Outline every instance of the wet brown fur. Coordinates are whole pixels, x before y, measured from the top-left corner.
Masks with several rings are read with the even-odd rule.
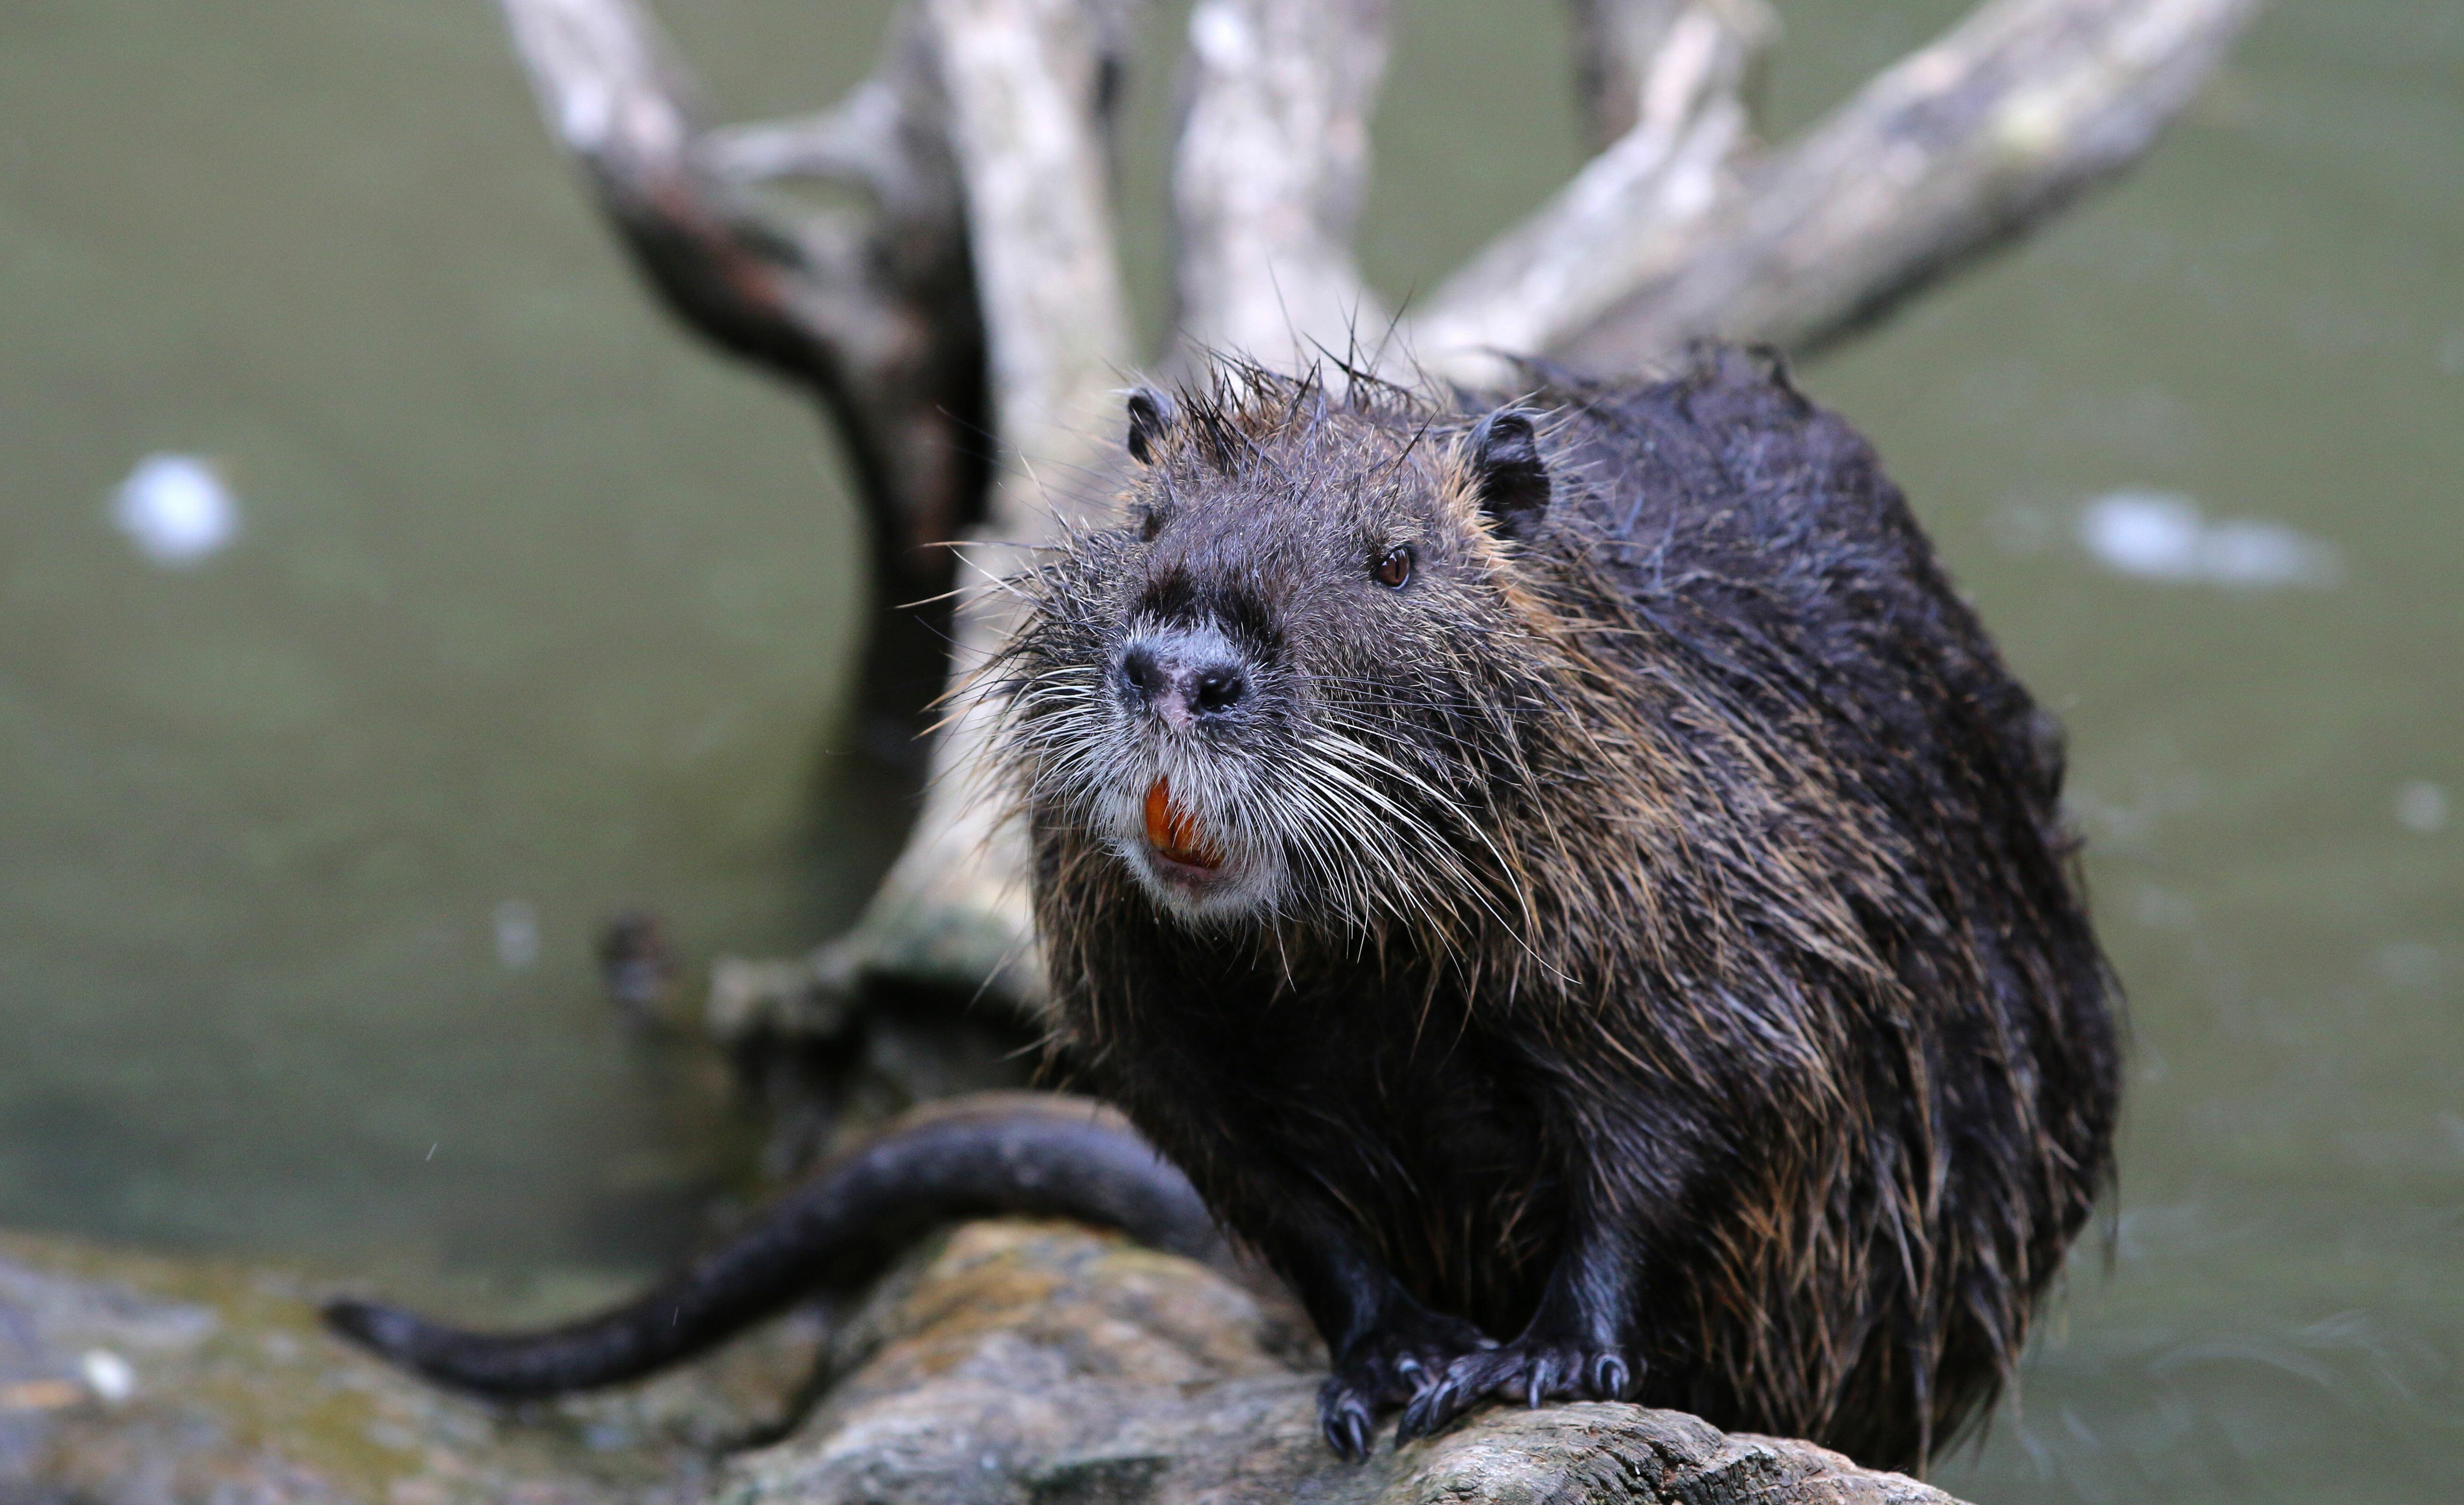
[[[1128,480],[1121,526],[1079,534],[1018,583],[1032,609],[991,680],[1007,698],[1002,751],[1027,817],[1060,1056],[1177,1161],[1229,1228],[1288,1269],[1325,1236],[1357,1238],[1421,1304],[1509,1340],[1534,1317],[1578,1205],[1631,1234],[1630,1350],[1642,1401],[1689,1408],[1723,1427],[1812,1437],[1875,1466],[1912,1468],[1988,1408],[2108,1169],[2118,1074],[2113,1006],[2058,814],[2058,739],[2006,669],[1863,443],[1764,362],[1713,352],[1669,383],[1616,386],[1546,379],[1525,398],[1551,476],[1546,515],[1504,527],[1465,438],[1485,403],[1230,367],[1181,401]],[[1223,841],[1281,852],[1288,872],[1272,914],[1208,921],[1176,917],[1132,876],[1105,810],[1151,769],[1114,673],[1125,633],[1150,623],[1211,623],[1254,667],[1249,719],[1172,758],[1176,790]],[[1400,541],[1418,551],[1406,591],[1362,588],[1358,561]]]

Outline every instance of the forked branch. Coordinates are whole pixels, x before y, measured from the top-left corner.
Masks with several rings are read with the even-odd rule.
[[[1752,146],[1752,98],[1778,26],[1762,0],[1595,0],[1581,8],[1576,36],[1597,47],[1583,80],[1595,133],[1623,128],[1551,201],[1491,245],[1438,291],[1425,311],[1406,327],[1402,343],[1418,359],[1455,378],[1479,383],[1507,379],[1507,356],[1558,353],[1566,339],[1609,314],[1681,255],[1689,232],[1736,192],[1739,165]]]
[[[1708,334],[1804,351],[1870,321],[1952,270],[2015,238],[2091,187],[2136,162],[2192,98],[2257,7],[2257,0],[1995,0],[1946,36],[1884,73],[1802,141],[1755,168],[1659,274],[1587,326],[1550,342],[1552,351],[1577,365],[1619,365]]]
[[[1751,77],[1751,45],[1730,20],[1711,24],[1730,40],[1700,51],[1736,60],[1702,70],[1680,67],[1683,19],[1671,23],[1650,72],[1703,78],[1685,144],[1664,154],[1642,149],[1648,112],[1563,192],[1442,288],[1409,332],[1413,349],[1435,367],[1463,376],[1496,374],[1495,351],[1544,353],[1589,370],[1643,369],[1705,335],[1805,350],[1872,319],[1947,272],[2005,243],[2142,155],[2191,98],[2257,7],[2257,0],[1991,0],[1942,38],[1885,72],[1801,140],[1764,157],[1739,158],[1745,117],[1730,80]]]
[[[849,446],[867,503],[904,544],[934,543],[950,537],[972,504],[963,456],[977,447],[955,433],[916,433],[915,416],[938,409],[957,426],[983,421],[982,338],[972,291],[961,183],[948,150],[939,74],[927,33],[904,16],[880,71],[837,109],[803,122],[726,132],[706,128],[693,81],[650,16],[633,0],[501,0],[517,47],[552,128],[587,169],[602,205],[654,287],[680,317],[719,344],[813,388],[825,402]],[[758,186],[782,177],[826,180],[863,196],[866,209],[796,210],[763,197]]]
[[[835,110],[805,121],[726,132],[707,128],[693,81],[649,13],[634,0],[500,0],[550,128],[583,166],[602,207],[650,284],[675,315],[719,345],[789,379],[817,397],[843,440],[869,522],[875,593],[860,696],[869,722],[866,743],[894,762],[911,756],[927,704],[939,686],[948,610],[909,605],[946,596],[952,564],[939,544],[979,518],[989,474],[982,436],[991,424],[960,180],[948,147],[940,72],[928,31],[902,14],[879,71]],[[858,201],[845,208],[798,209],[762,191],[765,184],[792,177],[828,182]]]

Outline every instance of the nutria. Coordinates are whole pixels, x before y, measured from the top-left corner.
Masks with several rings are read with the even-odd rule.
[[[1632,1399],[1691,1410],[1721,1427],[1810,1437],[1876,1467],[1914,1468],[1987,1408],[2019,1357],[2030,1317],[2107,1175],[2119,1080],[2113,989],[2087,920],[2058,809],[2059,737],[2003,665],[1865,445],[1762,359],[1713,351],[1661,384],[1592,384],[1547,372],[1504,405],[1229,366],[1181,395],[1132,394],[1123,521],[1073,535],[1017,581],[1025,621],[983,682],[1004,704],[1000,754],[1025,815],[1059,1059],[1185,1172],[1219,1222],[1285,1276],[1328,1342],[1320,1422],[1338,1451],[1365,1454],[1375,1410],[1400,1405],[1399,1437],[1437,1429],[1485,1397]],[[442,1378],[486,1389],[486,1341],[361,1307],[353,1327]],[[673,1286],[596,1329],[719,1329],[746,1304],[675,1299]],[[612,1368],[576,1360],[554,1374],[586,1383]]]
[[[1811,1437],[1878,1466],[1913,1466],[1991,1401],[2108,1166],[2118,1072],[2107,972],[2089,929],[2059,815],[2057,740],[1957,595],[1866,445],[1766,363],[1728,351],[1653,387],[1554,381],[1494,411],[1383,387],[1228,370],[1201,392],[1132,397],[1127,522],[1077,536],[1021,582],[1032,612],[1001,670],[1011,708],[1005,748],[1030,822],[1036,907],[1064,1049],[1301,1295],[1333,1357],[1322,1420],[1339,1450],[1363,1451],[1372,1409],[1401,1402],[1403,1437],[1429,1432],[1484,1396],[1642,1398],[1732,1428]]]

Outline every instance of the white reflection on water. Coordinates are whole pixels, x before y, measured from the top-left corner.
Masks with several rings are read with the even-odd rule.
[[[212,464],[200,456],[160,452],[143,457],[115,491],[111,520],[151,562],[170,568],[195,564],[227,547],[238,535],[240,517],[238,501]]]
[[[2333,587],[2342,577],[2342,561],[2333,545],[2277,523],[2233,519],[2208,520],[2193,498],[2174,493],[2123,489],[2090,501],[2080,517],[2080,540],[2092,555],[2119,572],[2155,579],[2242,587]]]
[[[500,964],[510,970],[523,970],[534,964],[539,956],[540,941],[538,915],[531,905],[519,899],[507,899],[496,906],[493,918],[495,951]]]
[[[2427,781],[2412,781],[2402,786],[2397,795],[2395,808],[2399,822],[2409,830],[2420,834],[2434,834],[2445,829],[2450,817],[2450,803],[2446,790],[2439,785]]]

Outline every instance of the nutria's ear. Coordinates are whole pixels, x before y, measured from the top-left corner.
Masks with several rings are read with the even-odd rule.
[[[1551,501],[1551,479],[1537,446],[1533,426],[1528,414],[1507,407],[1485,415],[1467,436],[1464,453],[1482,508],[1496,533],[1507,538],[1522,537],[1537,524]]]
[[[1132,456],[1142,464],[1152,462],[1162,435],[1176,420],[1177,410],[1171,397],[1155,387],[1142,386],[1132,390],[1127,397],[1128,430],[1127,446]]]

